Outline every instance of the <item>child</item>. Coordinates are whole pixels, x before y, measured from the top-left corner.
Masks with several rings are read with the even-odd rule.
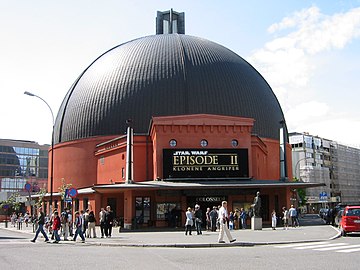
[[[56,210],[54,213],[52,228],[55,240],[54,239],[53,243],[59,243],[60,239],[60,237],[58,231],[60,230],[61,226],[60,218],[58,213]]]

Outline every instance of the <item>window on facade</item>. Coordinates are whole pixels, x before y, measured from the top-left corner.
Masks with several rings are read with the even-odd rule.
[[[175,139],[171,139],[169,142],[169,144],[171,147],[175,147],[177,145],[177,141]]]
[[[204,139],[203,138],[200,142],[201,147],[207,147],[208,145],[208,141]]]
[[[231,144],[233,147],[237,147],[238,145],[238,141],[235,139],[234,138],[231,142]]]
[[[84,211],[88,208],[88,204],[89,202],[88,198],[84,198],[83,201],[83,209]]]
[[[148,223],[150,219],[151,213],[150,211],[151,207],[151,202],[150,197],[136,197],[135,200],[135,216],[136,222],[137,224],[141,224]]]
[[[157,220],[166,220],[170,222],[175,221],[177,220],[181,208],[180,205],[180,203],[174,202],[165,202],[163,203],[157,203],[156,212],[156,216]]]

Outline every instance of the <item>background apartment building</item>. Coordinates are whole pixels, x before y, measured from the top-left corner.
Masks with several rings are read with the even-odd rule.
[[[360,149],[340,144],[334,141],[322,138],[305,133],[289,133],[289,141],[292,146],[293,175],[298,179],[305,182],[324,183],[326,186],[306,190],[307,200],[308,207],[318,209],[330,205],[334,205],[340,202],[345,203],[360,203]]]

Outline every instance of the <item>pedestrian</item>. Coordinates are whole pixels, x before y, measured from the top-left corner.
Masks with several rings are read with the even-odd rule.
[[[242,229],[246,229],[246,222],[247,214],[245,210],[243,209],[245,208],[241,208],[240,211],[240,215],[241,227]]]
[[[104,238],[105,226],[105,216],[106,212],[104,208],[101,208],[101,211],[99,213],[100,229],[101,233],[101,238]]]
[[[201,235],[202,233],[202,210],[201,210],[199,205],[197,203],[195,206],[194,218],[195,216],[195,225],[197,233],[197,235]]]
[[[17,219],[18,225],[18,230],[22,230],[23,218],[23,214],[21,213],[19,213],[19,215]]]
[[[216,231],[217,223],[218,216],[218,212],[216,206],[213,206],[213,208],[210,213],[209,216],[210,214],[211,226],[211,231],[214,232]]]
[[[84,236],[87,236],[88,225],[89,221],[88,219],[89,215],[89,209],[86,209],[84,213],[83,211],[83,217],[84,221],[83,226],[83,232]]]
[[[297,212],[293,205],[291,205],[291,208],[289,210],[289,214],[291,222],[291,226],[294,227],[296,227],[296,220]]]
[[[16,212],[13,212],[11,216],[11,224],[14,226],[12,227],[16,227],[17,216]]]
[[[206,230],[211,230],[211,221],[210,214],[211,210],[210,207],[208,207],[206,213]]]
[[[234,215],[232,211],[230,211],[229,217],[229,221],[228,226],[229,224],[228,228],[229,226],[229,230],[233,230],[234,228]]]
[[[91,230],[92,232],[93,238],[94,238],[98,237],[96,235],[96,226],[95,228],[96,220],[95,215],[93,211],[90,211],[89,213],[88,220],[88,224],[87,237],[90,238],[91,238]]]
[[[77,210],[75,213],[75,228],[76,230],[74,236],[73,241],[76,241],[78,234],[82,240],[82,243],[85,243],[85,238],[83,234],[83,218]]]
[[[289,213],[286,207],[285,206],[282,208],[283,214],[283,219],[282,217],[284,228],[284,230],[287,230],[288,228],[289,217]]]
[[[50,221],[46,222],[46,226],[48,230],[49,234],[51,234],[51,240],[54,240],[54,235],[52,231],[52,226],[54,218],[54,213],[58,211],[57,208],[54,208],[54,209],[51,215]]]
[[[38,212],[37,223],[38,227],[36,231],[35,236],[35,237],[30,241],[34,243],[36,240],[40,232],[41,232],[45,239],[45,242],[49,242],[49,239],[43,228],[45,223],[45,216],[44,211],[43,213],[41,206],[38,210],[39,214]]]
[[[276,230],[277,220],[276,212],[274,209],[271,214],[272,225],[272,229],[275,230]]]
[[[55,241],[54,239],[53,243],[59,243],[60,240],[59,231],[61,227],[61,221],[59,215],[57,211],[56,212],[55,210],[53,219],[52,230],[54,235]]]
[[[29,221],[30,215],[29,217],[29,212],[26,212],[24,215],[24,221],[26,225],[27,228],[28,226]]]
[[[238,208],[236,208],[234,214],[234,229],[239,229],[240,227],[240,221],[239,223],[240,219],[240,213]]]
[[[114,215],[113,211],[112,211],[110,206],[108,206],[106,207],[105,220],[105,236],[107,237],[111,237],[112,233],[112,229],[113,225]]]
[[[69,229],[69,233],[70,237],[73,237],[74,236],[73,229],[73,222],[72,213],[69,208],[68,210],[67,208],[66,212],[67,212],[68,225]]]
[[[62,234],[64,238],[64,241],[66,241],[68,240],[69,232],[69,226],[68,217],[67,208],[64,208],[64,211],[61,213],[60,222],[61,220]]]
[[[185,234],[186,236],[189,232],[189,235],[192,235],[193,218],[193,214],[190,207],[188,207],[186,213],[185,212],[186,217],[185,228],[186,228],[185,230]]]
[[[224,236],[224,232],[225,232],[227,237],[230,242],[231,243],[235,241],[236,241],[236,239],[232,237],[227,224],[229,220],[229,217],[227,209],[227,201],[223,201],[222,203],[222,207],[219,210],[218,221],[219,219],[220,229],[218,241],[220,243],[225,243],[224,239],[223,241]]]

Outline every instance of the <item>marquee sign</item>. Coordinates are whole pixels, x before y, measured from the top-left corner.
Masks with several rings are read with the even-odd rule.
[[[165,179],[172,178],[248,178],[248,149],[167,149],[163,149],[163,175]]]

